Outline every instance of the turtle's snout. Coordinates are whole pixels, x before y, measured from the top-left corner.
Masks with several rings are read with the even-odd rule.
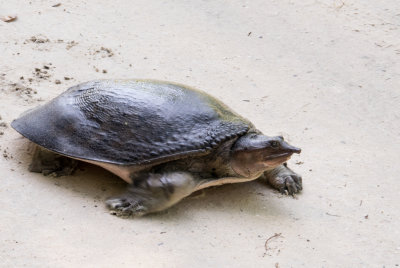
[[[289,152],[300,154],[301,153],[301,149],[297,147],[291,145],[283,141],[281,143],[281,148],[286,151]]]
[[[301,152],[301,148],[298,148],[293,146],[294,149],[292,151],[295,153],[300,154]]]

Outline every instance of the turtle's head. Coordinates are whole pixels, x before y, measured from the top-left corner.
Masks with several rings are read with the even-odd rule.
[[[238,139],[232,147],[231,166],[235,172],[242,176],[247,177],[253,176],[261,172],[272,169],[285,162],[290,158],[293,153],[300,153],[301,149],[295,147],[288,144],[281,136],[271,137],[255,133],[248,133]]]

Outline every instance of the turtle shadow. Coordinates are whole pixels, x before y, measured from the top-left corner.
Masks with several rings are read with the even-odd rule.
[[[257,180],[255,181],[229,184],[207,188],[193,193],[170,208],[164,211],[148,215],[141,218],[130,218],[135,220],[170,221],[192,219],[194,214],[200,211],[212,211],[213,213],[234,214],[241,214],[265,216],[278,215],[285,217],[284,213],[280,207],[276,205],[273,199],[280,198],[281,195],[266,184]],[[60,187],[67,191],[71,191],[85,199],[93,200],[104,204],[104,201],[110,197],[119,195],[124,192],[128,184],[112,173],[98,166],[79,161],[77,169],[72,175],[59,177],[46,176],[37,174],[41,178],[40,180],[54,187]],[[30,163],[32,157],[31,148],[31,142],[27,141],[18,146],[20,163]],[[108,210],[104,205],[96,207],[96,209],[103,209],[106,214]],[[26,170],[29,164],[26,164]]]
[[[278,198],[280,194],[275,193],[269,186],[259,181],[253,181],[234,184],[229,184],[208,188],[195,192],[164,212],[152,215],[149,215],[154,219],[160,218],[164,220],[189,219],[197,211],[205,211],[220,214],[226,214],[227,216],[238,215],[248,215],[265,217],[273,215],[275,216],[284,214],[281,208],[276,206],[272,199]]]
[[[222,185],[205,189],[195,192],[167,210],[142,217],[140,220],[165,221],[175,221],[179,219],[183,220],[193,218],[193,214],[199,211],[211,211],[214,213],[229,214],[247,214],[265,216],[278,215],[282,214],[282,210],[278,207],[274,206],[274,202],[269,202],[273,199],[277,198],[281,195],[262,182],[256,181],[242,183]],[[87,199],[93,199],[102,203],[109,197],[116,196],[124,192],[128,184],[115,175],[100,167],[86,163],[80,162],[76,171],[73,175],[54,178],[50,176],[45,177],[49,182],[53,182],[58,186],[74,192]],[[109,212],[105,206],[96,208]],[[131,219],[138,220],[138,218],[132,218]]]

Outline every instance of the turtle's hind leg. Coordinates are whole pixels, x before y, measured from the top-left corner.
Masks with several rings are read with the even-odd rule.
[[[32,160],[29,166],[29,171],[34,172],[41,173],[45,175],[53,175],[57,177],[60,176],[64,176],[71,175],[77,167],[77,161],[73,159],[63,156],[45,149],[42,147],[34,145],[33,151],[34,149]]]
[[[132,185],[130,185],[126,192],[120,196],[114,197],[107,200],[106,203],[107,207],[113,212],[110,213],[119,216],[140,216],[146,214],[163,210],[175,204],[193,192],[196,188],[198,183],[194,176],[186,172],[167,172],[165,173],[150,173],[135,179]]]

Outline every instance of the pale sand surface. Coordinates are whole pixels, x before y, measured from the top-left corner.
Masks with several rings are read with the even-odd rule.
[[[104,1],[62,1],[59,7],[51,7],[58,1],[8,1],[0,0],[0,16],[17,14],[18,20],[8,23],[0,21],[0,115],[8,127],[0,126],[0,171],[0,267],[390,267],[398,267],[400,263],[399,155],[400,147],[400,4],[399,0],[383,1],[277,1]],[[295,199],[281,195],[257,181],[211,188],[187,198],[166,212],[138,219],[122,219],[110,215],[102,203],[106,198],[123,190],[125,182],[100,168],[88,166],[71,176],[57,179],[27,172],[29,161],[28,143],[8,125],[22,112],[56,96],[72,85],[97,78],[147,78],[169,80],[194,86],[218,97],[269,135],[283,134],[292,144],[302,148],[303,152],[288,163],[304,177],[304,192]],[[265,249],[265,241],[276,233],[282,235],[269,240]]]

